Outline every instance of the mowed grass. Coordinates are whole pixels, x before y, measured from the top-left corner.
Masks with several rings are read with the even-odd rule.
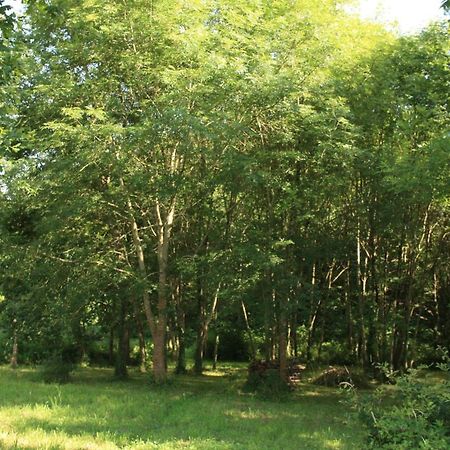
[[[35,370],[29,369],[12,370],[3,366],[0,370],[0,449],[72,449],[76,450],[137,449],[243,449],[247,450],[330,449],[362,449],[364,445],[361,425],[349,418],[345,405],[340,402],[341,396],[337,390],[302,384],[288,401],[278,402],[262,400],[240,391],[245,373],[245,368],[230,367],[198,377],[188,375],[173,377],[167,386],[156,386],[147,381],[150,377],[133,372],[128,382],[114,381],[111,369],[82,368],[75,372],[73,382],[65,385],[47,384],[40,382]]]

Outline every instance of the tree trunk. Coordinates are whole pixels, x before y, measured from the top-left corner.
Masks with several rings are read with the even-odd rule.
[[[295,312],[292,317],[291,319],[290,332],[290,344],[292,351],[294,357],[297,358],[298,356],[298,348],[297,327],[297,312]]]
[[[139,229],[135,218],[131,201],[127,195],[127,206],[130,218],[130,223],[133,242],[137,259],[139,271],[144,285],[142,296],[146,318],[152,335],[154,348],[153,351],[153,376],[156,383],[164,383],[167,379],[166,346],[167,308],[168,296],[168,253],[172,228],[175,215],[175,196],[171,201],[164,216],[161,205],[157,199],[155,207],[157,222],[157,249],[158,273],[158,298],[157,302],[156,313],[152,310],[150,297],[148,289],[145,285],[147,284],[147,269],[144,254],[144,249],[139,234]],[[122,178],[120,182],[124,189],[124,183]]]
[[[119,307],[118,339],[118,346],[116,356],[115,372],[115,376],[122,379],[127,378],[128,374],[127,369],[127,364],[129,356],[129,335],[127,331],[126,317],[127,313],[127,306],[125,300],[121,299]]]
[[[440,345],[444,348],[450,348],[450,308],[448,307],[450,295],[450,277],[444,275],[441,278],[435,277],[435,282],[436,296],[435,296],[437,316],[436,322],[437,322],[436,326],[438,331],[437,335],[436,346]]]
[[[367,363],[366,336],[365,323],[364,310],[365,305],[364,305],[366,294],[366,283],[367,279],[365,273],[363,273],[362,267],[360,226],[358,223],[357,238],[357,274],[358,296],[359,327],[359,340],[358,350],[359,362],[364,367]]]
[[[145,309],[150,324],[150,328],[154,330],[153,335],[154,350],[153,353],[153,373],[155,382],[160,383],[164,383],[167,378],[166,345],[167,312],[168,292],[168,255],[171,233],[175,212],[175,199],[173,199],[165,218],[162,217],[161,208],[159,202],[156,203],[156,213],[158,220],[158,238],[157,255],[159,269],[158,288],[157,316],[156,320],[151,311],[149,302]]]
[[[219,344],[220,338],[218,333],[216,332],[214,345],[213,356],[213,367],[212,365],[213,370],[216,370],[217,366],[218,354]]]
[[[264,293],[264,332],[265,339],[264,344],[265,358],[267,362],[273,359],[274,350],[273,347],[273,309],[274,297],[271,292],[269,296],[266,290]]]
[[[312,359],[312,348],[315,328],[316,322],[321,305],[321,299],[320,297],[316,303],[315,297],[316,293],[315,284],[316,286],[316,263],[314,262],[312,267],[311,286],[311,301],[309,319],[308,332],[307,339],[306,358],[308,363],[310,363]]]
[[[178,330],[178,347],[177,362],[176,366],[175,373],[180,374],[184,374],[187,372],[186,367],[186,358],[185,354],[186,350],[185,343],[185,338],[184,323],[183,325],[179,325]]]
[[[13,337],[13,342],[11,356],[10,361],[10,365],[12,369],[16,369],[18,366],[18,337],[16,328],[14,328]]]
[[[318,354],[317,358],[320,363],[321,357],[321,353],[325,335],[325,322],[326,321],[322,320],[320,326],[320,336],[318,346]]]
[[[252,331],[249,323],[248,316],[244,301],[242,299],[241,301],[241,305],[245,322],[246,326],[246,328],[249,340],[250,347],[251,359],[253,362],[256,358],[256,349],[254,343]]]
[[[280,302],[280,311],[278,331],[278,339],[279,349],[278,353],[279,363],[279,370],[280,378],[284,380],[288,380],[287,365],[287,329],[286,310],[286,306],[284,302]]]
[[[194,357],[194,374],[201,375],[203,371],[203,354],[204,350],[205,334],[207,333],[206,316],[206,311],[205,298],[203,290],[203,284],[202,274],[199,273],[197,277],[197,318],[198,322],[197,327],[196,343],[196,347]]]
[[[147,355],[144,328],[141,320],[140,313],[136,300],[133,296],[132,299],[132,303],[136,325],[138,335],[139,345],[139,369],[141,373],[145,373],[146,371]]]
[[[216,315],[218,302],[218,298],[221,284],[219,284],[216,290],[209,314],[206,314],[206,306],[202,288],[198,293],[199,309],[198,313],[200,322],[197,334],[197,344],[195,356],[195,363],[194,370],[196,374],[201,374],[203,370],[203,354],[207,341],[209,326],[211,322]]]
[[[348,263],[349,269],[346,276],[345,291],[345,298],[346,310],[347,332],[347,350],[352,359],[354,355],[354,347],[353,324],[352,301],[350,286],[350,262]]]
[[[146,347],[145,338],[143,330],[141,326],[138,326],[139,351],[139,371],[144,374],[147,370],[146,366],[147,362],[147,354]]]
[[[114,354],[114,329],[115,325],[111,325],[110,328],[109,336],[108,351],[109,364],[110,366],[114,366],[115,361]]]
[[[182,300],[182,295],[181,280],[177,281],[174,297],[176,308],[176,330],[178,342],[177,364],[176,365],[175,373],[180,374],[184,374],[188,371],[186,370],[185,343],[185,313],[183,309]]]
[[[204,337],[204,331],[202,326],[199,326],[197,332],[196,343],[196,347],[194,357],[194,373],[197,375],[201,375],[203,372],[203,367]]]
[[[163,383],[167,380],[166,348],[167,304],[167,268],[166,247],[168,243],[162,242],[161,247],[158,252],[159,256],[159,273],[158,296],[158,317],[152,333],[153,341],[153,374],[155,382],[159,383]]]
[[[158,328],[153,335],[153,343],[154,345],[152,359],[153,367],[153,371],[154,381],[157,383],[164,383],[167,379],[166,356],[165,339],[166,335],[165,331],[165,324],[159,321]]]

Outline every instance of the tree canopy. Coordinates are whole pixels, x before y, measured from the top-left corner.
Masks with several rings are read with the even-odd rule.
[[[37,361],[74,352],[78,358],[89,358],[96,344],[109,339],[111,357],[116,340],[116,374],[125,376],[130,357],[130,338],[139,340],[141,363],[150,349],[154,380],[166,380],[168,354],[178,358],[177,371],[185,371],[185,348],[193,347],[196,372],[201,373],[204,354],[226,357],[278,359],[281,376],[285,376],[288,356],[323,362],[337,361],[364,365],[389,364],[395,370],[435,359],[438,346],[450,345],[449,208],[449,105],[450,91],[448,23],[436,23],[416,36],[396,37],[380,26],[359,21],[334,0],[170,1],[28,0],[22,18],[7,17],[1,24],[0,149],[0,252],[1,326],[10,349],[23,347],[23,361]]]

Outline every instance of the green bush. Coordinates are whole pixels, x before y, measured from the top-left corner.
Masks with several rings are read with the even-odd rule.
[[[419,377],[419,371],[413,370],[398,378],[395,389],[396,395],[390,406],[386,405],[387,399],[386,388],[380,388],[376,394],[364,402],[358,403],[359,417],[367,424],[369,447],[374,449],[399,450],[427,449],[432,450],[445,450],[450,448],[450,384],[448,380],[441,382],[433,382]],[[448,361],[446,366],[440,367],[448,372]]]
[[[431,366],[441,359],[442,355],[442,352],[440,348],[436,348],[434,345],[425,343],[418,343],[415,353],[415,360],[417,364],[423,365],[427,365]]]
[[[0,364],[3,364],[8,362],[10,357],[11,350],[10,349],[11,345],[10,344],[10,339],[6,332],[0,329]]]
[[[333,365],[353,365],[355,362],[350,353],[345,343],[338,342],[333,340],[333,341],[324,342],[321,347],[320,362],[324,364]]]
[[[246,392],[253,392],[262,398],[272,400],[283,400],[287,399],[292,389],[289,383],[280,376],[278,369],[268,369],[264,371],[255,371],[249,370],[248,377],[243,389]]]
[[[60,352],[56,352],[45,360],[41,366],[40,375],[44,382],[49,383],[58,383],[63,384],[70,381],[71,372],[75,369],[75,364],[73,361],[71,351],[62,351]]]

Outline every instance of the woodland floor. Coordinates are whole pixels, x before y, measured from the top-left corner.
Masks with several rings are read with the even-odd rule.
[[[71,449],[75,450],[144,449],[278,450],[299,449],[364,449],[362,425],[349,415],[346,407],[341,401],[343,396],[337,389],[301,384],[289,400],[282,402],[265,401],[240,391],[245,375],[244,366],[221,366],[221,371],[208,371],[202,377],[184,376],[172,377],[168,385],[162,387],[150,384],[148,375],[131,372],[130,380],[125,382],[112,381],[112,369],[82,368],[77,370],[71,383],[63,385],[45,384],[40,381],[36,370],[27,368],[15,370],[0,366],[0,449]]]

